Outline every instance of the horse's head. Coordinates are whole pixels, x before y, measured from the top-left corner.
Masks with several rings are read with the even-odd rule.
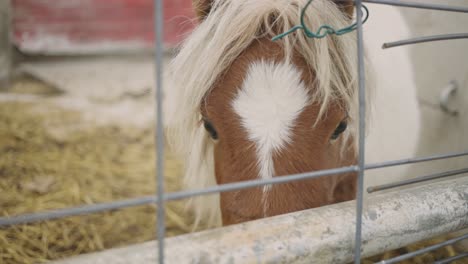
[[[276,42],[271,41],[272,37],[285,31],[297,24],[306,0],[237,0],[233,1],[199,0],[195,5],[201,24],[188,38],[173,61],[171,67],[173,85],[167,91],[168,135],[176,149],[185,156],[186,168],[186,184],[190,187],[204,187],[214,182],[221,184],[247,180],[261,179],[351,165],[356,161],[354,142],[357,118],[355,97],[357,82],[355,37],[353,33],[340,36],[331,36],[321,39],[309,39],[301,32],[295,32]],[[217,208],[221,207],[223,224],[230,224],[319,206],[354,198],[355,176],[347,174],[234,191],[220,194],[220,198],[212,197],[211,204],[201,197],[196,203],[198,216],[214,216]],[[304,16],[308,25],[315,29],[324,24],[329,24],[339,29],[349,24],[352,7],[351,1],[315,0]]]

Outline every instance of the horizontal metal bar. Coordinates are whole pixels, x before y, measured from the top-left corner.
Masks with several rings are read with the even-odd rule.
[[[148,204],[157,203],[158,200],[156,196],[149,196],[145,197],[106,203],[102,203],[77,207],[27,214],[11,217],[0,217],[0,227],[5,226],[30,223],[66,217],[100,212],[104,211]],[[272,178],[267,180],[261,179],[226,184],[195,190],[183,191],[168,193],[164,194],[164,201],[175,200],[214,193],[230,191],[272,184],[277,184],[320,177],[330,175],[352,172],[358,171],[356,166],[349,166],[340,168],[317,171]]]
[[[220,185],[198,190],[194,190],[169,193],[166,196],[165,200],[174,200],[181,199],[213,193],[230,191],[253,187],[263,186],[263,185],[283,183],[305,179],[319,177],[334,174],[356,171],[359,169],[355,166],[346,167],[328,170],[324,170],[324,174],[320,173],[321,171],[298,174],[272,178],[267,180],[253,180],[241,182]],[[443,154],[417,158],[402,159],[393,161],[384,162],[369,164],[365,166],[366,170],[382,168],[394,166],[410,164],[430,161],[464,156],[468,156],[468,151],[453,153]]]
[[[396,47],[406,45],[437,41],[446,40],[464,39],[468,39],[468,33],[457,33],[453,34],[449,34],[430,36],[413,38],[411,39],[403,40],[392,42],[384,43],[382,49],[383,47],[383,49]]]
[[[423,157],[411,158],[397,160],[375,163],[366,165],[365,168],[367,170],[382,168],[395,166],[400,165],[404,165],[417,163],[443,159],[454,158],[464,156],[468,156],[468,151],[464,151],[462,152],[451,153],[445,154],[440,154]]]
[[[146,196],[140,198],[128,199],[114,202],[102,203],[77,207],[47,211],[43,212],[25,214],[11,217],[0,217],[0,227],[18,224],[23,224],[55,219],[66,217],[99,212],[155,203],[157,202],[156,196]],[[295,180],[307,179],[311,173],[304,173],[295,175],[273,178],[267,181],[261,180],[246,181],[238,183],[233,183],[215,186],[209,188],[197,190],[183,191],[164,194],[165,200],[176,200],[200,195],[225,191],[236,190],[244,188],[287,182]],[[468,151],[463,152],[435,155],[425,157],[406,159],[369,164],[365,166],[365,169],[375,169],[401,165],[424,162],[428,161],[468,156]],[[321,174],[322,171],[312,172],[314,174],[309,177],[316,177],[340,173],[337,169],[333,169],[332,171],[328,170]],[[356,166],[340,168],[341,173],[356,171]]]
[[[179,236],[166,239],[166,263],[201,263],[206,264],[235,263],[349,263],[353,260],[354,250],[354,226],[356,200],[248,222]],[[468,209],[464,195],[468,190],[468,177],[420,186],[414,186],[405,192],[395,191],[373,195],[364,208],[363,217],[363,238],[362,257],[373,256],[381,252],[396,249],[420,241],[468,227]],[[145,243],[66,259],[50,264],[88,264],[92,263],[133,264],[153,264],[158,257],[155,248],[157,241]]]
[[[424,9],[438,10],[440,11],[459,12],[468,13],[468,8],[464,7],[458,7],[446,5],[436,4],[432,4],[413,2],[408,1],[392,0],[363,0],[363,2],[379,4],[391,5],[396,6],[413,8]]]
[[[434,262],[434,264],[448,264],[454,261],[464,258],[468,258],[468,252],[460,254],[456,256],[455,256],[442,260]]]
[[[155,203],[157,200],[155,196],[146,196],[148,197],[143,197],[118,201],[105,203],[101,203],[63,209],[53,210],[26,214],[10,217],[0,217],[0,227],[12,225],[23,224],[31,223],[41,221],[50,220],[72,216],[82,215],[94,213],[131,207]]]
[[[386,184],[377,186],[368,187],[367,190],[368,193],[390,189],[416,183],[432,180],[447,177],[465,173],[468,173],[468,168],[464,168],[466,169],[462,169],[449,171],[438,173],[428,175],[405,180],[393,183]]]
[[[165,196],[167,200],[174,200],[203,195],[214,193],[238,190],[247,188],[256,187],[272,184],[278,184],[290,182],[321,177],[329,175],[340,174],[344,173],[355,172],[358,170],[357,166],[350,166],[335,169],[331,169],[312,172],[269,178],[271,179],[262,179],[245,181],[226,184],[215,186],[210,187],[198,190],[193,190],[169,193]]]
[[[462,240],[467,239],[468,239],[468,234],[465,234],[465,235],[445,241],[425,248],[412,252],[393,258],[376,263],[379,264],[390,264],[397,263],[404,260],[409,259],[422,254],[435,250],[442,247],[450,245]]]

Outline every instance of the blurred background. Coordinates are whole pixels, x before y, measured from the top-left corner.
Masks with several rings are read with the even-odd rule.
[[[0,217],[149,195],[155,193],[154,160],[154,113],[153,0],[0,0]],[[155,207],[150,205],[86,216],[74,217],[34,224],[0,228],[0,263],[34,263],[155,239]],[[411,49],[423,122],[417,156],[468,150],[468,41],[458,40],[415,45]],[[468,23],[468,15],[463,14],[401,8],[402,12],[414,36],[464,32]],[[163,41],[166,53],[165,62],[169,61],[178,43],[196,26],[190,0],[164,0],[165,25]],[[169,236],[190,232],[193,219],[185,209],[184,201],[167,203],[167,227]],[[467,158],[456,158],[412,167],[411,174],[418,175],[462,168],[468,164]],[[169,152],[166,158],[166,191],[180,190],[181,163]],[[441,92],[456,89],[449,98],[448,109],[459,113],[444,112],[440,106]],[[450,4],[468,7],[468,0],[450,0]],[[444,248],[436,254],[453,255],[453,248]],[[419,263],[430,263],[434,256],[427,256]],[[421,2],[448,3],[444,1],[417,0]]]

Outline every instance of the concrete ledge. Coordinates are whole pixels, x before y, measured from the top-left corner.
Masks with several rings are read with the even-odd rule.
[[[303,211],[242,224],[174,237],[166,240],[166,263],[305,263],[345,263],[351,261],[353,255],[355,212],[355,201]],[[387,250],[392,250],[422,240],[468,227],[468,177],[440,182],[408,189],[369,196],[363,219],[363,256],[371,256]],[[156,263],[157,255],[157,242],[149,242],[143,244],[86,255],[56,262],[54,264],[148,264]]]

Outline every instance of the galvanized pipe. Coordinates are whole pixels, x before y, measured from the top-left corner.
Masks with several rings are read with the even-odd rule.
[[[163,58],[164,54],[163,43],[164,16],[163,11],[163,4],[162,0],[154,0],[154,9],[155,51],[155,82],[156,86],[155,97],[155,114],[156,118],[155,137],[156,172],[155,172],[157,195],[157,220],[156,225],[157,233],[156,235],[159,242],[158,247],[159,256],[158,261],[159,264],[164,264],[164,242],[166,230],[165,229],[165,212],[164,189],[164,155],[165,151],[164,144],[164,135],[163,110]]]
[[[457,12],[468,13],[468,8],[455,6],[438,4],[426,3],[421,3],[409,1],[393,0],[362,0],[363,2],[370,3],[389,5],[404,7],[412,8],[425,9],[436,10],[440,11]]]
[[[457,33],[453,34],[435,35],[433,36],[419,37],[403,40],[392,42],[384,43],[382,47],[383,49],[396,47],[406,45],[437,41],[448,40],[464,39],[468,39],[468,33]]]
[[[401,165],[405,165],[423,162],[425,162],[444,159],[461,157],[466,156],[468,156],[468,150],[464,150],[466,151],[453,153],[443,154],[439,154],[422,157],[411,158],[395,160],[391,161],[387,161],[376,163],[369,164],[365,166],[366,170],[383,168]]]
[[[122,200],[118,201],[94,204],[68,208],[20,215],[8,217],[0,217],[0,227],[19,224],[23,224],[56,219],[73,216],[82,215],[143,205],[157,203],[158,200],[156,196],[146,196],[135,198]],[[232,191],[246,188],[262,186],[269,184],[279,184],[294,181],[315,178],[330,175],[357,171],[357,166],[350,166],[341,168],[317,171],[278,177],[266,180],[261,179],[238,182],[214,186],[202,189],[166,193],[164,196],[164,201],[182,199],[197,196],[220,192]],[[433,155],[429,156],[396,160],[369,164],[365,165],[366,170],[397,166],[444,159],[468,156],[468,151]]]
[[[447,246],[463,240],[468,238],[468,234],[465,234],[465,235],[445,241],[416,251],[412,252],[393,258],[376,263],[379,264],[394,264],[400,262],[404,260],[410,259],[419,255]],[[445,260],[441,263],[449,263],[446,261],[454,261],[452,260]]]
[[[12,69],[12,62],[13,58],[12,53],[11,28],[11,0],[0,0],[0,89],[4,88],[9,82]]]
[[[448,264],[453,262],[454,261],[465,258],[468,258],[468,252],[464,253],[463,253],[459,255],[452,257],[439,261],[435,262],[434,264]]]
[[[443,172],[436,173],[423,176],[409,179],[387,184],[382,185],[374,186],[367,188],[367,192],[370,193],[399,187],[411,184],[423,182],[442,178],[461,174],[468,173],[468,168],[464,168],[464,169],[455,170]]]
[[[139,206],[147,204],[158,203],[158,196],[148,196],[111,202],[95,204],[69,208],[53,210],[35,213],[26,214],[9,217],[0,217],[0,227],[5,226],[30,223],[61,218],[65,217],[95,213],[111,210],[120,209],[128,207]],[[280,177],[275,177],[267,180],[261,179],[230,183],[221,185],[213,186],[202,189],[166,193],[162,196],[164,201],[182,199],[197,196],[215,193],[238,190],[248,188],[267,185],[268,184],[277,184],[307,179],[317,178],[319,177],[357,171],[356,166],[345,167],[297,174]]]
[[[362,241],[362,214],[363,210],[364,188],[365,164],[365,136],[366,104],[365,74],[364,55],[363,32],[362,25],[363,27],[362,8],[362,0],[355,0],[356,10],[357,36],[357,53],[358,75],[358,81],[359,88],[358,92],[359,108],[359,119],[358,142],[358,163],[356,203],[355,241],[354,246],[354,264],[360,264]]]
[[[343,203],[240,224],[166,239],[166,259],[167,263],[298,263],[346,263],[353,260],[354,248],[355,201]],[[436,236],[468,227],[468,206],[468,177],[419,186],[406,190],[370,195],[363,214],[362,239],[362,257],[370,256]],[[143,244],[86,255],[56,262],[53,264],[145,264],[154,263],[158,256],[155,247],[158,242],[149,242]]]

